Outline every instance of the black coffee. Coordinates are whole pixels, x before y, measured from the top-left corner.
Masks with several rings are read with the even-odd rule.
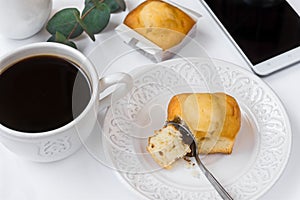
[[[44,55],[27,58],[7,67],[0,75],[0,123],[5,126],[14,130],[33,133],[38,132],[42,132],[52,130],[60,127],[70,122],[78,116],[85,108],[90,100],[91,92],[89,81],[77,65],[67,60],[53,56]]]

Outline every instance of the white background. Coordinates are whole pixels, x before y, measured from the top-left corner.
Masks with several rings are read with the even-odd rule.
[[[136,193],[121,180],[115,171],[101,164],[91,157],[84,148],[80,149],[77,153],[67,159],[57,162],[46,164],[34,163],[20,159],[8,151],[0,143],[0,200],[65,200],[69,199],[76,200],[86,199],[89,200],[112,199],[141,199],[142,197]],[[295,200],[300,199],[300,158],[298,154],[300,151],[300,106],[299,102],[300,96],[300,64],[294,66],[262,79],[278,94],[287,110],[291,122],[293,137],[292,149],[290,159],[285,171],[278,181],[260,200],[278,200],[282,199]],[[199,20],[198,25],[197,41],[203,46],[209,56],[234,63],[248,69],[246,64],[237,51],[205,10],[197,0],[190,0],[180,1],[175,1],[200,13],[204,16]],[[113,29],[122,21],[126,13],[113,14],[110,24],[101,34],[97,35],[95,44],[85,36],[81,36],[76,42],[80,50],[87,55],[100,42],[109,37],[113,33]],[[17,47],[34,42],[46,41],[50,35],[44,30],[33,37],[23,40],[10,40],[0,36],[0,55],[7,53]],[[78,7],[80,10],[83,6],[83,0],[53,0],[53,13],[64,7]],[[296,0],[289,0],[293,7],[300,13],[300,1]],[[119,71],[126,71],[123,68]]]

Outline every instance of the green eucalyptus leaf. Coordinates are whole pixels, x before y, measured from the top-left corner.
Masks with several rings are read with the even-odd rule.
[[[65,8],[67,9],[63,9],[58,12],[49,20],[46,28],[48,32],[52,34],[53,35],[57,33],[55,32],[58,32],[64,35],[65,37],[70,38],[74,38],[79,36],[83,31],[82,27],[81,27],[77,21],[77,17],[81,16],[80,15],[80,12],[75,8]]]
[[[114,0],[104,0],[103,4],[104,3],[107,4],[110,9],[111,14],[112,13],[116,12],[120,10],[120,7],[118,3]]]
[[[96,4],[101,3],[105,0],[85,0],[85,5],[86,5],[90,3],[94,4],[92,5],[98,5]]]
[[[87,26],[83,21],[83,20],[78,17],[77,16],[77,21],[84,30],[94,42],[95,40],[95,38],[93,32],[91,32]]]
[[[55,34],[50,37],[47,41],[48,42],[55,42],[64,44],[72,47],[76,49],[77,49],[77,48],[74,42],[68,40],[62,33],[58,32],[55,33]]]
[[[118,4],[121,10],[124,11],[126,10],[126,4],[124,0],[115,0]]]
[[[93,0],[85,0],[85,5],[86,5],[92,1]]]
[[[89,33],[91,33],[96,34],[101,32],[107,25],[109,21],[110,17],[110,8],[104,3],[98,2],[95,6],[94,1],[89,3],[85,6],[85,7],[82,13],[82,17],[81,18],[82,20],[85,25],[84,29]]]
[[[55,37],[55,35],[51,35],[51,37],[46,41],[49,42],[56,42]]]

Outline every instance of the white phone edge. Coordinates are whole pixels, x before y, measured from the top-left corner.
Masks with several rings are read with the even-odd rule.
[[[214,20],[229,39],[241,55],[253,72],[259,76],[267,76],[273,73],[283,69],[291,66],[300,62],[300,47],[298,47],[281,54],[264,61],[258,64],[254,65],[251,62],[245,54],[226,29],[219,20],[214,13],[206,3],[204,0],[199,0]]]

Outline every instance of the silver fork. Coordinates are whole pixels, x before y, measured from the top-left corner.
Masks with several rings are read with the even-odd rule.
[[[175,120],[177,121],[169,121],[165,124],[170,124],[174,126],[182,135],[184,143],[189,144],[191,149],[191,153],[190,155],[194,157],[197,163],[197,164],[206,177],[216,190],[221,197],[225,200],[233,200],[233,199],[220,183],[217,180],[212,174],[205,166],[201,161],[198,155],[198,151],[197,144],[196,144],[194,136],[189,129],[181,120],[179,121]]]

